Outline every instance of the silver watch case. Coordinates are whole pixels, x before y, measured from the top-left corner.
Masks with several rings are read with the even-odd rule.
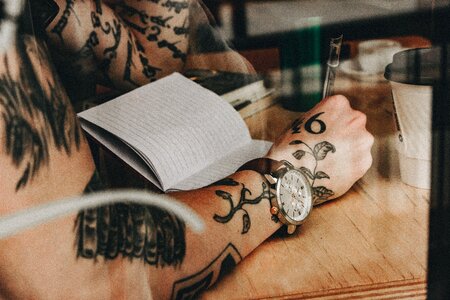
[[[295,169],[293,165],[287,161],[282,161],[284,164],[270,174],[264,175],[271,185],[271,188],[275,190],[276,197],[271,197],[271,211],[282,223],[287,225],[288,229],[288,233],[291,234],[295,231],[296,227],[302,224],[308,217],[312,209],[313,205],[312,192],[312,188],[308,180],[304,174],[298,169],[296,169],[300,175],[303,180],[304,185],[307,190],[306,194],[310,195],[310,196],[305,207],[307,213],[305,217],[301,220],[295,220],[288,216],[285,212],[282,206],[280,196],[281,182],[280,178],[282,178],[285,174],[291,170]]]

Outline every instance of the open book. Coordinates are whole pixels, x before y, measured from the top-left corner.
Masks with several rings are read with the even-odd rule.
[[[80,122],[85,131],[163,191],[174,190],[188,190],[203,187],[231,174],[246,161],[265,155],[271,146],[270,142],[251,139],[248,129],[240,115],[232,106],[217,95],[179,74],[175,73],[155,82],[139,88],[108,102],[79,113]]]

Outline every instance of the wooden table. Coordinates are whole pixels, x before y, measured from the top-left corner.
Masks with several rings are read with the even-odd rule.
[[[311,217],[295,236],[286,236],[278,232],[266,241],[239,264],[231,274],[203,295],[203,299],[312,299],[341,299],[345,298],[360,299],[424,299],[426,295],[426,283],[429,191],[411,187],[401,182],[396,152],[394,148],[395,129],[392,113],[392,99],[388,83],[365,83],[350,79],[339,73],[336,83],[337,92],[345,95],[350,99],[352,107],[366,113],[368,117],[367,129],[374,135],[376,140],[372,150],[374,161],[370,170],[348,193],[338,199],[315,208]],[[274,140],[299,114],[287,111],[277,104],[245,120],[253,137]]]

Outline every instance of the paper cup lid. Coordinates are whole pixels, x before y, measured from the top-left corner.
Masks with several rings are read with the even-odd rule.
[[[441,47],[434,47],[432,48],[423,48],[411,49],[399,52],[394,55],[392,63],[388,65],[385,69],[384,77],[388,80],[406,84],[423,85],[432,85],[438,81],[440,77],[441,67],[440,63],[441,59]],[[447,65],[447,74],[450,74],[450,65]]]

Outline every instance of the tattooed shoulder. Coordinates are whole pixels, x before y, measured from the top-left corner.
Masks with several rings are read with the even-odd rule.
[[[25,36],[17,41],[16,52],[3,55],[2,60],[3,67],[0,71],[0,109],[2,113],[0,120],[3,124],[3,134],[6,140],[4,145],[6,154],[10,156],[15,166],[22,171],[21,177],[17,180],[16,191],[23,188],[37,175],[41,168],[50,162],[50,149],[54,147],[70,156],[74,148],[79,148],[82,137],[81,131],[68,99],[53,70],[49,67],[50,63],[45,46],[33,38]]]

